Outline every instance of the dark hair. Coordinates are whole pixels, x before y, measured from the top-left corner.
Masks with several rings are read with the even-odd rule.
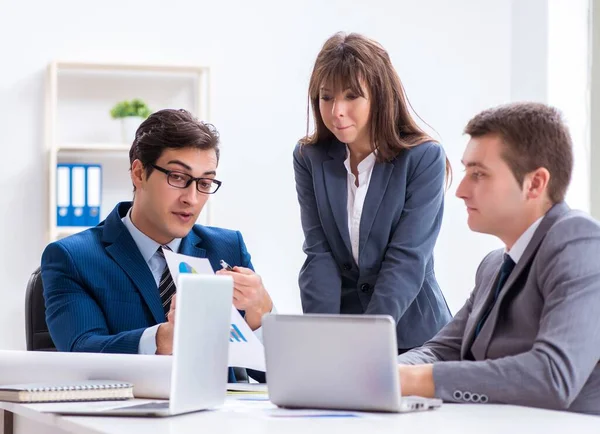
[[[389,55],[380,44],[360,34],[338,32],[326,41],[317,57],[309,83],[309,107],[307,107],[307,135],[299,141],[304,145],[313,145],[323,140],[333,137],[333,133],[325,126],[319,108],[319,100],[320,88],[326,83],[331,83],[335,92],[349,88],[355,95],[364,96],[361,87],[361,80],[368,89],[371,101],[369,126],[371,148],[377,151],[378,161],[392,161],[402,150],[434,140],[420,128],[411,116],[409,110],[410,105],[398,75],[391,62]],[[312,134],[308,134],[308,112],[311,105],[313,111],[315,130]],[[451,175],[451,166],[446,158],[446,175],[448,180]]]
[[[153,169],[152,165],[159,159],[165,149],[179,149],[192,147],[203,150],[215,149],[217,160],[219,160],[219,135],[216,129],[212,124],[200,121],[185,109],[164,109],[151,114],[139,127],[136,132],[135,137],[129,152],[130,168],[136,159],[140,160],[148,176],[152,173]]]
[[[499,136],[505,145],[502,155],[519,184],[522,185],[525,175],[539,168],[544,167],[550,172],[550,178],[548,188],[548,196],[553,203],[562,202],[571,179],[573,160],[572,141],[567,127],[559,110],[544,104],[531,102],[520,102],[503,105],[483,111],[471,119],[465,128],[464,132],[472,137],[479,137],[490,134],[495,134]]]

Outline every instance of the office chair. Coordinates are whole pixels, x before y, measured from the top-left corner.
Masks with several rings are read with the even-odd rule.
[[[38,267],[32,274],[28,282],[26,290],[25,307],[26,337],[26,345],[28,351],[57,351],[49,333],[45,318],[45,304],[43,294],[43,287],[40,268]]]

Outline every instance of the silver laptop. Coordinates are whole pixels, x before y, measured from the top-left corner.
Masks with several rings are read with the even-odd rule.
[[[266,315],[262,322],[269,396],[271,401],[280,407],[392,412],[420,411],[437,408],[442,404],[442,400],[401,396],[397,361],[397,345],[395,324],[391,316],[367,315]]]
[[[233,297],[233,280],[228,276],[189,274],[180,274],[177,287],[177,307],[175,311],[175,326],[169,400],[155,401],[139,404],[125,401],[120,403],[91,403],[87,409],[85,405],[80,405],[63,413],[70,414],[78,414],[138,416],[169,416],[208,409],[223,404],[226,396],[229,338],[231,323],[231,305]]]

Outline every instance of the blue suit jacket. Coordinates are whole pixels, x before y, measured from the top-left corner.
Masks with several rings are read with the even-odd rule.
[[[359,231],[359,264],[352,256],[347,213],[347,171],[344,165],[346,146],[337,140],[333,139],[315,145],[297,146],[293,155],[297,190],[305,239],[303,248],[307,258],[300,272],[299,281],[303,310],[308,313],[388,314],[394,318],[397,324],[398,349],[406,349],[421,345],[435,335],[452,318],[434,274],[433,249],[440,229],[443,211],[445,168],[445,155],[441,147],[433,142],[428,142],[404,151],[391,162],[375,164],[364,204]]]
[[[41,273],[43,282],[46,307],[46,319],[51,336],[59,351],[127,353],[137,353],[140,337],[146,328],[165,321],[165,317],[154,277],[129,232],[121,220],[131,206],[131,202],[125,202],[117,205],[104,222],[93,228],[49,244],[42,255]],[[224,229],[195,225],[188,235],[182,239],[179,252],[186,255],[208,258],[214,269],[220,269],[219,260],[223,259],[230,264],[253,269],[245,244],[239,232]]]

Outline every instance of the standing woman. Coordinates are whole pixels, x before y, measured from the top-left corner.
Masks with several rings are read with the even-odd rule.
[[[310,81],[309,96],[314,116],[315,131],[301,140],[294,150],[295,179],[305,240],[303,248],[307,257],[298,277],[304,313],[357,314],[387,314],[393,317],[397,325],[398,354],[424,343],[436,334],[452,317],[435,277],[433,251],[442,221],[445,181],[450,174],[450,167],[441,146],[420,129],[410,114],[403,87],[386,51],[376,42],[358,34],[337,33],[327,40],[317,58]]]

